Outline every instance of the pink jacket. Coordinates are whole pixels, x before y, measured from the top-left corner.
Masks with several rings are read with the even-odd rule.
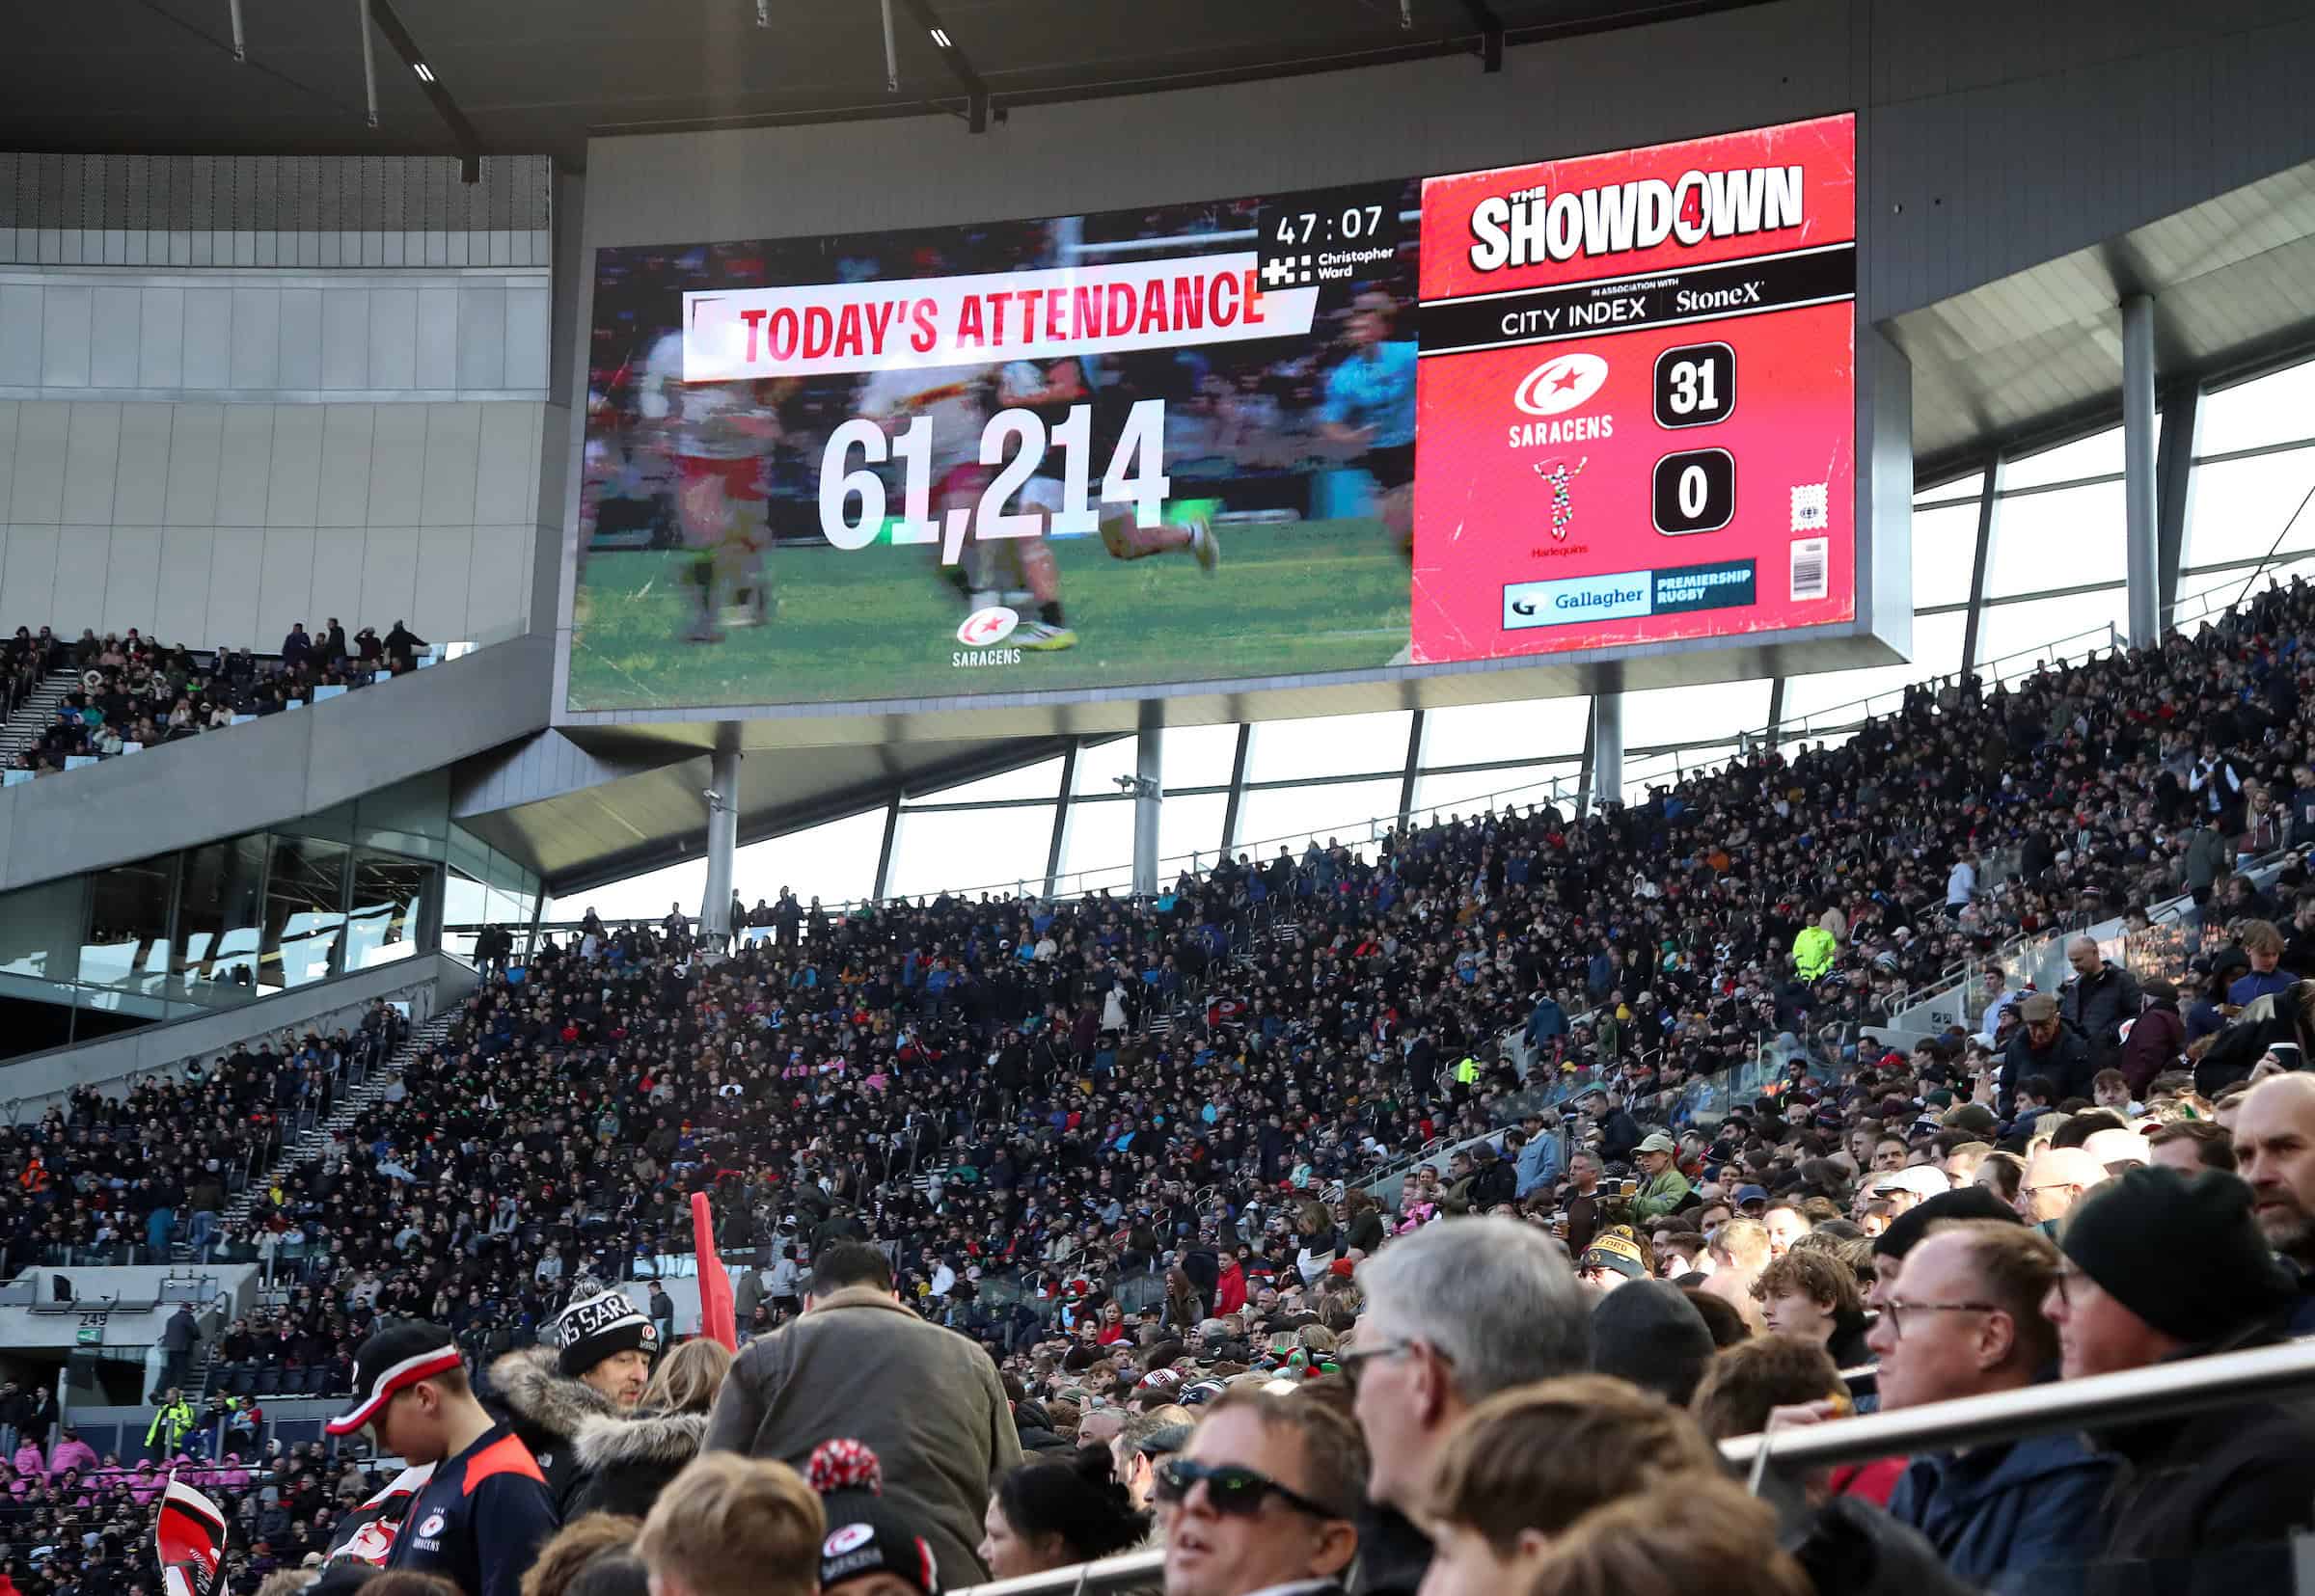
[[[69,1439],[59,1442],[54,1451],[50,1465],[53,1472],[60,1473],[68,1468],[78,1468],[85,1472],[95,1470],[99,1464],[99,1457],[85,1440]]]
[[[19,1475],[27,1478],[43,1479],[47,1471],[41,1451],[37,1442],[27,1439],[17,1448],[14,1457],[14,1465]]]

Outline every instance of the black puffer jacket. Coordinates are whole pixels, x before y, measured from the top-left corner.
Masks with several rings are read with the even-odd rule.
[[[585,1420],[575,1437],[581,1476],[563,1522],[594,1510],[641,1518],[647,1514],[664,1487],[696,1456],[708,1423],[705,1413],[662,1413],[621,1419],[598,1416]]]
[[[558,1520],[567,1524],[573,1516],[571,1505],[585,1473],[576,1447],[578,1433],[590,1418],[617,1420],[621,1417],[612,1399],[578,1379],[560,1374],[553,1347],[525,1348],[503,1356],[489,1366],[490,1385],[506,1412],[507,1421],[534,1457],[555,1499]]]

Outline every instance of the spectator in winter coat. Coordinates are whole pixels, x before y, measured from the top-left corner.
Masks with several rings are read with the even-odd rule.
[[[2171,982],[2158,978],[2142,984],[2143,1006],[2123,1044],[2118,1065],[2135,1099],[2143,1100],[2154,1078],[2177,1067],[2186,1047],[2185,1025],[2179,1007],[2177,988]]]
[[[2014,1114],[2018,1087],[2029,1078],[2041,1075],[2052,1082],[2061,1102],[2070,1097],[2089,1098],[2098,1067],[2083,1038],[2068,1027],[2060,1016],[2058,1001],[2045,993],[2032,993],[2017,1006],[2022,1023],[2003,1055],[1998,1086],[1997,1113],[2006,1121]]]
[[[535,1458],[561,1523],[570,1520],[586,1470],[576,1444],[581,1430],[590,1418],[621,1418],[634,1410],[645,1390],[651,1358],[659,1348],[658,1330],[613,1287],[570,1305],[553,1323],[554,1345],[529,1347],[504,1355],[490,1365],[490,1386],[506,1407],[512,1429]]]
[[[1878,1362],[1880,1408],[1887,1410],[2019,1389],[2036,1383],[2057,1357],[2056,1338],[2041,1308],[2061,1261],[2054,1244],[2019,1225],[1996,1220],[1947,1221],[1905,1254],[1900,1285],[1883,1294],[1880,1318],[1866,1339]],[[2103,1505],[2115,1473],[2112,1460],[2088,1451],[2074,1433],[2056,1433],[1915,1457],[1888,1501],[1892,1516],[1924,1532],[1954,1576],[1996,1596],[2020,1596],[2053,1587],[2054,1573],[2095,1558],[2109,1532]]]
[[[2109,1068],[2119,1050],[2121,1026],[2137,1016],[2142,1005],[2139,984],[2125,968],[2106,963],[2096,940],[2084,935],[2069,942],[2066,954],[2075,974],[2060,991],[2060,1018],[2083,1038],[2099,1068]]]
[[[988,1495],[1022,1456],[1009,1405],[993,1362],[968,1339],[921,1320],[894,1297],[888,1261],[873,1245],[846,1243],[815,1254],[812,1288],[804,1313],[793,1323],[749,1343],[725,1381],[712,1414],[703,1451],[731,1450],[803,1465],[822,1440],[848,1433],[872,1447],[883,1462],[885,1499],[922,1526],[940,1566],[973,1581],[984,1575],[975,1557]]]
[[[2135,1168],[2079,1206],[2059,1240],[2065,1261],[2042,1308],[2057,1331],[2063,1375],[2068,1379],[2275,1342],[2294,1296],[2292,1282],[2252,1217],[2252,1190],[2237,1177],[2212,1171],[2188,1177],[2168,1168]],[[2315,1404],[2268,1398],[2234,1404],[2218,1397],[2184,1415],[2111,1427],[2093,1433],[2093,1443],[2121,1459],[2105,1555],[2130,1565],[2131,1588],[2201,1591],[2212,1587],[2193,1574],[2197,1561],[2223,1552],[2228,1590],[2279,1589],[2288,1582],[2290,1537],[2315,1525]]]
[[[631,1416],[590,1415],[580,1421],[574,1438],[580,1473],[566,1519],[595,1511],[637,1517],[645,1516],[666,1485],[697,1455],[714,1401],[734,1357],[718,1342],[702,1338],[684,1343],[664,1359]]]

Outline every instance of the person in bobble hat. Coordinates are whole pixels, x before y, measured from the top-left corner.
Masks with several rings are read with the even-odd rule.
[[[2252,1215],[2252,1189],[2233,1175],[2209,1170],[2190,1177],[2166,1167],[2140,1165],[2084,1199],[2070,1214],[2058,1242],[2065,1260],[2041,1308],[2058,1335],[2063,1376],[2068,1380],[2279,1342],[2293,1299],[2293,1282],[2270,1250]],[[2269,1398],[2233,1403],[2217,1391],[2191,1412],[2094,1430],[2091,1441],[2122,1461],[2112,1495],[2107,1557],[2143,1567],[2141,1589],[2205,1590],[2213,1567],[2231,1569],[2229,1589],[2279,1588],[2287,1581],[2290,1537],[2315,1526],[2315,1403]]]
[[[882,1493],[882,1470],[875,1451],[856,1440],[847,1438],[826,1441],[813,1451],[807,1463],[806,1480],[822,1498],[829,1528],[821,1550],[819,1580],[822,1592],[842,1591],[848,1596],[939,1596],[941,1588],[936,1557],[925,1536]]]
[[[506,1353],[490,1366],[490,1383],[507,1411],[513,1429],[534,1455],[555,1500],[558,1517],[568,1517],[586,1473],[575,1440],[586,1420],[599,1416],[620,1418],[632,1412],[645,1389],[659,1342],[658,1328],[614,1287],[574,1301],[548,1326],[548,1344]]]

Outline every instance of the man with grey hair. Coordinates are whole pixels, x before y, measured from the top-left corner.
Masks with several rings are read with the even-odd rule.
[[[1412,1596],[1428,1569],[1431,1549],[1409,1516],[1422,1509],[1436,1453],[1447,1432],[1469,1408],[1502,1390],[1589,1369],[1591,1351],[1591,1310],[1563,1251],[1540,1230],[1503,1215],[1443,1220],[1391,1244],[1360,1266],[1356,1277],[1368,1306],[1348,1351],[1337,1357],[1355,1384],[1355,1413],[1373,1457],[1369,1512],[1360,1525],[1359,1596]]]
[[[2136,1019],[2142,1006],[2142,994],[2137,979],[2125,968],[2105,962],[2097,940],[2082,934],[2067,943],[2067,959],[2075,974],[2059,992],[2059,1014],[2066,1026],[2082,1036],[2098,1069],[2113,1067],[2119,1060],[2122,1025]]]

